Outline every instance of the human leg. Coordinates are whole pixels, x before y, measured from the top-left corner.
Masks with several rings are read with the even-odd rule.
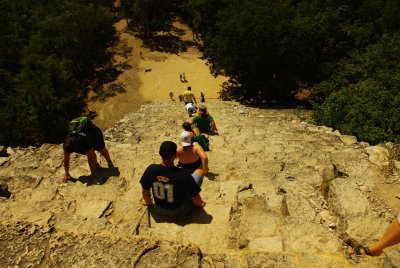
[[[94,176],[96,172],[96,168],[97,158],[95,151],[93,148],[90,148],[86,153],[87,158],[88,160],[88,164],[90,168],[91,174],[91,176]]]
[[[203,170],[201,169],[197,169],[191,174],[196,183],[201,187],[203,182]]]
[[[386,229],[384,234],[380,240],[369,248],[371,252],[372,255],[380,255],[385,248],[395,245],[399,243],[400,243],[400,224],[398,220],[399,219],[395,219]]]
[[[395,219],[387,228],[384,233],[380,240],[369,247],[368,248],[360,247],[357,253],[357,250],[351,249],[347,252],[351,255],[357,254],[358,255],[363,255],[380,256],[383,251],[386,248],[397,244],[400,243],[400,226],[399,219]],[[370,254],[367,253],[368,249]]]
[[[109,169],[110,167],[114,167],[114,166],[110,157],[108,150],[104,147],[101,151],[100,149],[100,154],[105,158],[108,164]]]

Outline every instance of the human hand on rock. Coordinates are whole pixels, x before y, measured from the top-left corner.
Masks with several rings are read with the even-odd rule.
[[[64,183],[66,183],[67,182],[70,177],[71,179],[71,177],[69,173],[66,173],[63,178],[62,181]]]

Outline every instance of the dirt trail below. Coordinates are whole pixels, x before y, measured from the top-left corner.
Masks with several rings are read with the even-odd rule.
[[[181,46],[176,53],[172,53],[153,51],[148,47],[144,46],[142,41],[136,37],[134,33],[127,28],[125,20],[121,20],[115,26],[120,38],[120,42],[115,49],[117,52],[114,58],[114,63],[121,72],[116,81],[104,86],[105,91],[109,90],[110,84],[122,85],[126,90],[125,94],[124,92],[108,98],[104,101],[89,101],[88,106],[89,110],[97,112],[97,116],[93,121],[104,130],[108,129],[127,114],[138,110],[142,104],[151,101],[170,101],[169,93],[172,92],[176,101],[179,101],[178,96],[190,85],[197,99],[200,100],[200,92],[204,93],[207,99],[218,99],[222,83],[228,79],[222,76],[214,77],[210,72],[210,70],[193,40],[193,36],[189,28],[178,22],[174,23],[174,31],[171,32]],[[180,77],[181,73],[185,73],[186,82],[181,82]]]

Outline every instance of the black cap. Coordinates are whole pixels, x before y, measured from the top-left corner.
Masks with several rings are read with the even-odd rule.
[[[161,144],[160,148],[159,153],[162,158],[170,158],[176,155],[176,152],[177,146],[174,142],[170,141],[165,141]]]

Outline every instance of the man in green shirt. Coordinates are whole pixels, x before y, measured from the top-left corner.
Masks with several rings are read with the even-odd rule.
[[[217,130],[215,122],[212,116],[208,113],[206,105],[202,105],[199,110],[200,115],[195,116],[192,120],[192,125],[196,125],[198,129],[202,132],[215,133],[217,133],[218,130]]]

